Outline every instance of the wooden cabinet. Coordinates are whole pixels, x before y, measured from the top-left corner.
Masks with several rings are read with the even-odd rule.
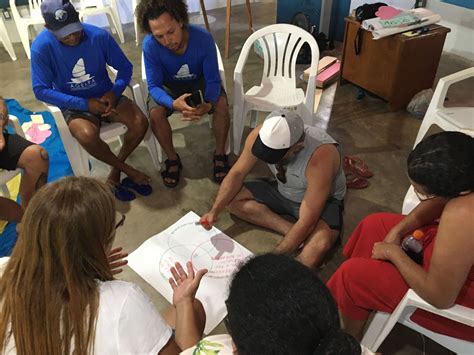
[[[398,110],[404,108],[416,93],[424,89],[432,88],[446,36],[450,29],[437,25],[429,25],[429,32],[413,37],[409,37],[402,34],[395,35],[376,40],[372,40],[372,35],[369,31],[361,30],[361,39],[360,53],[356,55],[355,46],[356,37],[361,24],[353,18],[347,17],[346,22],[341,69],[341,83],[350,82],[382,98],[388,102],[392,110]]]

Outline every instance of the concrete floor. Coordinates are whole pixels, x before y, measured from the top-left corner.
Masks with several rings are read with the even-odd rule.
[[[344,85],[338,89],[328,130],[331,135],[342,144],[345,154],[356,155],[364,159],[374,173],[368,188],[363,190],[349,190],[346,199],[343,245],[359,220],[368,214],[380,211],[400,212],[403,199],[409,184],[405,173],[405,162],[421,122],[406,111],[391,112],[384,101],[369,96],[359,101],[355,100],[357,88],[351,85]],[[118,203],[118,209],[127,215],[126,224],[117,231],[116,244],[130,253],[151,236],[163,230],[191,210],[201,215],[208,211],[219,187],[212,180],[212,154],[214,142],[207,122],[189,125],[173,119],[175,144],[184,164],[183,177],[177,189],[168,189],[163,186],[160,175],[153,168],[145,146],[140,146],[130,157],[131,164],[153,176],[154,194],[147,198],[138,198],[130,203]],[[35,100],[31,88],[29,63],[20,44],[14,44],[18,59],[15,63],[11,61],[6,51],[0,49],[0,95],[17,99],[23,106],[32,110],[44,110],[43,106]],[[217,226],[253,252],[258,253],[271,251],[281,237],[271,232],[256,228],[223,212]],[[444,354],[448,351],[428,339],[423,340],[418,334],[398,325],[380,349],[387,354]],[[241,47],[248,36],[244,6],[233,6],[230,58],[224,60],[230,101],[232,102],[232,82],[233,72]],[[252,4],[254,27],[258,29],[275,22],[276,2]],[[133,25],[124,25],[126,43],[121,46],[135,66],[134,78],[139,81],[141,48],[135,46]],[[142,279],[127,267],[119,278],[137,283],[143,288],[160,310],[168,306],[167,301]],[[438,69],[437,78],[453,73],[473,65],[459,57],[444,53]],[[468,81],[454,86],[449,92],[450,104],[474,102],[473,81]],[[225,9],[208,11],[217,18],[217,22],[211,25],[211,31],[222,52],[224,48]],[[250,56],[244,75],[246,86],[259,82],[261,74],[261,64],[254,56]],[[343,260],[340,246],[319,273],[324,280],[328,279]],[[106,177],[107,167],[94,159],[93,164],[93,176]],[[268,173],[263,163],[254,171],[255,175]],[[222,323],[213,333],[226,332]],[[337,48],[332,54],[339,55]]]

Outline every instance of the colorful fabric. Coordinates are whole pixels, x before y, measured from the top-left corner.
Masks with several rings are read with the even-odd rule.
[[[41,115],[45,123],[51,126],[51,135],[40,145],[47,150],[49,157],[49,169],[48,182],[53,182],[65,176],[73,175],[72,169],[68,159],[53,117],[49,112],[37,112],[35,113],[24,108],[15,100],[7,99],[6,102],[10,114],[16,116],[19,120],[21,124],[23,124],[31,121],[31,115]],[[9,223],[0,235],[0,257],[10,255],[13,248],[16,242],[16,223]]]
[[[372,311],[392,312],[403,298],[409,287],[395,266],[389,262],[377,260],[371,258],[374,243],[382,241],[390,230],[406,217],[402,215],[386,213],[378,213],[366,217],[356,228],[344,248],[343,253],[347,260],[336,271],[327,284],[338,305],[341,313],[350,318],[358,320],[366,320]],[[474,341],[474,332],[472,328],[422,310],[418,310],[412,315],[411,320],[424,327],[438,333],[467,340]],[[428,271],[434,247],[438,226],[434,224],[421,228],[425,234],[423,241],[423,268]],[[455,302],[474,309],[474,266],[470,272],[466,281]]]

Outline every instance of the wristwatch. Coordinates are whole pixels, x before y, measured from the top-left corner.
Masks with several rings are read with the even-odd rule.
[[[211,108],[208,112],[209,115],[214,114],[215,110],[215,105],[211,102],[208,103],[211,104]]]

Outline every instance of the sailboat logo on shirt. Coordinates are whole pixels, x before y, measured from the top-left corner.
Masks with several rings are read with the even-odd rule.
[[[96,85],[96,81],[94,80],[94,76],[92,76],[86,72],[86,70],[83,58],[80,58],[76,63],[72,71],[72,77],[70,82],[72,90],[77,90],[88,89]]]
[[[196,79],[196,75],[191,73],[190,72],[189,67],[187,64],[183,64],[174,77],[177,80],[191,80]]]

